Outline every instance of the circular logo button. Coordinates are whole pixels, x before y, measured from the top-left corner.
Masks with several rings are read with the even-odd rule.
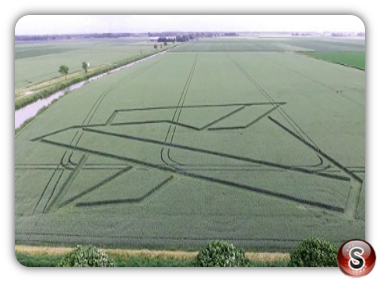
[[[340,269],[343,273],[349,276],[358,277],[364,276],[370,273],[375,265],[376,257],[375,252],[371,245],[365,241],[358,239],[354,239],[346,242],[341,246],[338,252],[337,257],[337,262]]]

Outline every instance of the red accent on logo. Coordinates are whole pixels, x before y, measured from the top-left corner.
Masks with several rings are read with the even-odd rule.
[[[338,252],[337,257],[338,266],[343,273],[349,276],[355,277],[359,277],[364,276],[370,273],[374,267],[376,259],[375,251],[370,244],[365,241],[358,239],[354,239],[346,242],[341,246]]]

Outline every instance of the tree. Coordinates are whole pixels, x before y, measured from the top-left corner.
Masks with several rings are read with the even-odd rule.
[[[87,74],[88,64],[88,63],[84,61],[83,63],[82,61],[82,68]]]
[[[114,267],[115,263],[113,259],[106,254],[98,250],[95,246],[89,245],[81,246],[83,245],[78,245],[75,249],[70,252],[63,257],[58,266],[61,267]]]
[[[312,237],[312,238],[303,241],[291,252],[290,257],[289,267],[337,267],[337,254],[339,249],[334,243],[321,239]]]
[[[238,249],[232,244],[228,242],[224,241],[220,241],[216,240],[207,244],[206,247],[199,251],[193,262],[193,266],[198,267],[241,267],[248,266],[249,262],[242,250]]]
[[[61,73],[61,74],[66,76],[68,74],[69,68],[67,66],[63,65],[62,64],[59,68],[58,72]]]

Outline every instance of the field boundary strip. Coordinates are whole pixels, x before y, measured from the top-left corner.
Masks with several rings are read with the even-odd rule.
[[[125,257],[140,256],[145,256],[153,258],[158,257],[174,258],[183,259],[190,259],[195,258],[199,251],[168,250],[160,250],[138,249],[108,249],[100,248],[100,250],[109,254],[121,256]],[[15,253],[25,253],[33,255],[63,255],[68,253],[75,248],[65,247],[43,246],[21,245],[15,244]],[[253,259],[263,261],[273,261],[279,259],[290,259],[290,253],[279,253],[257,252],[245,252],[246,258]]]

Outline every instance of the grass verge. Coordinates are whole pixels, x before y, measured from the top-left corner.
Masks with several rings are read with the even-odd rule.
[[[117,267],[192,267],[192,259],[188,258],[183,258],[159,256],[153,257],[146,255],[134,255],[125,257],[120,255],[110,254],[108,255],[113,258]],[[63,255],[52,255],[34,254],[20,253],[16,252],[16,258],[21,265],[28,267],[56,267],[63,257]],[[250,260],[249,267],[287,267],[288,260],[280,259],[275,260],[267,261],[254,260]]]
[[[22,92],[29,90],[38,91],[32,94],[21,96],[16,93],[15,110],[17,110],[40,99],[46,98],[57,92],[66,88],[74,84],[88,79],[92,77],[112,70],[120,67],[137,61],[145,58],[168,50],[177,46],[173,46],[165,49],[131,57],[118,61],[112,64],[91,69],[88,73],[80,72],[73,73],[65,77],[57,78],[41,83],[40,86],[36,85],[30,87],[21,91]]]
[[[105,252],[114,259],[117,267],[191,267],[193,259],[194,259],[198,252],[177,251],[159,250],[137,250],[115,249],[99,249]],[[27,246],[21,245],[16,245],[15,251],[16,257],[20,264],[29,267],[56,267],[66,253],[70,252],[73,248],[63,247]],[[275,253],[257,253],[245,252],[246,256],[250,261],[249,267],[287,267],[289,260],[289,254]]]

